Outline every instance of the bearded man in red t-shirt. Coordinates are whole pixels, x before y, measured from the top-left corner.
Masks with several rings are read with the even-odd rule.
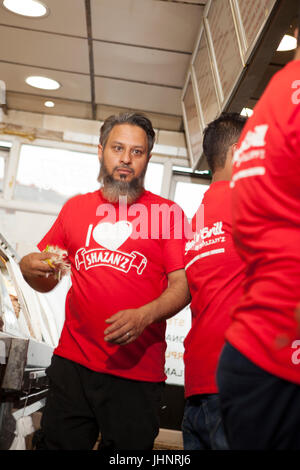
[[[57,285],[57,270],[62,267],[56,251],[63,250],[71,267],[72,286],[67,294],[65,323],[47,374],[50,380],[50,388],[42,421],[42,439],[36,447],[47,449],[92,449],[101,431],[101,449],[109,451],[118,450],[151,450],[159,428],[159,411],[161,395],[165,379],[164,366],[166,344],[165,339],[166,319],[180,311],[190,301],[183,260],[185,219],[181,209],[172,202],[144,190],[144,178],[154,142],[155,134],[151,123],[145,116],[135,113],[126,113],[108,118],[101,128],[99,149],[101,189],[91,193],[75,196],[66,202],[54,224],[38,246],[41,251],[47,248],[47,252],[27,254],[20,262],[21,271],[28,284],[39,292],[47,292]]]
[[[205,194],[201,204],[192,221],[193,238],[187,242],[185,249],[185,267],[191,295],[192,326],[184,342],[185,350],[184,356],[185,372],[185,392],[186,402],[182,426],[184,445],[185,450],[227,450],[228,446],[223,427],[217,384],[215,378],[219,356],[225,341],[225,331],[230,323],[230,311],[242,294],[242,284],[245,273],[245,266],[235,249],[232,236],[231,191],[230,186],[233,152],[247,119],[235,113],[223,113],[219,118],[209,124],[204,132],[203,149],[212,174],[212,182]]]
[[[300,110],[299,89],[300,67],[300,41],[298,37],[298,47],[295,58],[273,77],[257,105],[243,132],[234,156],[233,174],[231,183],[233,200],[233,232],[237,250],[246,264],[245,292],[232,312],[232,322],[226,333],[227,342],[221,355],[217,376],[222,410],[230,447],[237,450],[252,449],[300,450],[300,367],[299,354],[300,338],[299,323],[300,277]]]

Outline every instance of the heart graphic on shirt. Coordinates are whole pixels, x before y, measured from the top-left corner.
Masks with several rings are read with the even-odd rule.
[[[119,221],[113,224],[106,222],[100,223],[94,228],[93,233],[93,237],[96,242],[100,245],[112,251],[117,250],[130,236],[132,232],[132,224],[127,221]]]

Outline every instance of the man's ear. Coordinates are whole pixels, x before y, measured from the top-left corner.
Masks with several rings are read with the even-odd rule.
[[[230,148],[230,153],[231,161],[232,161],[234,154],[238,147],[237,143],[235,143],[231,145]]]
[[[148,160],[149,162],[152,156],[152,154],[150,154],[148,158]]]
[[[294,36],[297,40],[298,42],[299,31],[298,27],[297,27],[294,32]]]
[[[101,164],[102,161],[103,153],[103,148],[101,144],[99,144],[98,147],[98,158]]]

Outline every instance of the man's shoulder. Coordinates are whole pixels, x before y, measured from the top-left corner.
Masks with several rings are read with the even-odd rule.
[[[145,192],[141,201],[142,202],[146,203],[151,204],[167,205],[170,207],[174,206],[180,208],[180,206],[178,204],[171,200],[163,197],[159,195],[153,193],[149,191],[145,191]]]
[[[207,190],[204,195],[201,203],[194,215],[192,221],[193,224],[196,221],[202,220],[205,225],[206,220],[214,219],[214,218],[222,220],[231,220],[231,205],[232,191],[229,181],[220,181],[215,183],[211,183],[210,187]]]
[[[78,194],[71,197],[65,202],[64,206],[67,207],[72,207],[77,205],[77,204],[93,202],[97,199],[101,200],[100,199],[99,194],[99,190],[95,190],[97,191],[82,194]]]
[[[216,182],[210,184],[209,188],[205,192],[203,198],[198,210],[202,207],[200,206],[216,205],[222,210],[223,204],[227,203],[227,199],[230,199],[232,190],[230,186],[230,181],[224,181],[220,181]]]
[[[293,60],[288,63],[281,69],[273,75],[269,82],[256,107],[257,108],[266,105],[271,104],[274,109],[278,108],[279,114],[284,111],[283,102],[289,111],[289,109],[294,109],[293,96],[295,92],[298,97],[299,93],[299,80],[296,79],[300,71],[300,60]],[[248,124],[251,122],[249,118]]]

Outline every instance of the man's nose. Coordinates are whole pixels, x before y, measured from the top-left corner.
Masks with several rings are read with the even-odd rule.
[[[130,164],[131,162],[131,154],[130,149],[125,149],[123,153],[122,152],[121,161],[126,164]]]

